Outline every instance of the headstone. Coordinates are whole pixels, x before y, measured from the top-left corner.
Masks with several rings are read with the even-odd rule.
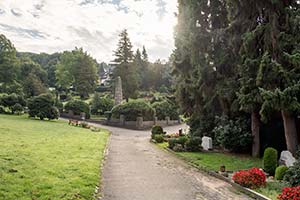
[[[142,129],[143,127],[143,117],[137,117],[136,124],[136,128],[138,129]]]
[[[118,76],[115,83],[115,96],[114,94],[115,105],[118,105],[122,103],[123,99],[122,84],[121,78],[122,77]]]
[[[287,151],[282,151],[281,153],[279,162],[287,166],[288,167],[294,166],[292,165],[294,164],[296,160],[293,156],[291,152]]]
[[[170,125],[170,117],[165,117],[166,123],[168,125]]]
[[[125,123],[125,116],[124,115],[120,115],[120,124],[122,127]]]
[[[212,138],[205,136],[203,137],[202,138],[202,142],[201,146],[202,146],[204,150],[211,150],[213,148],[212,143]]]
[[[156,125],[158,120],[158,117],[155,116],[154,119],[154,125]]]

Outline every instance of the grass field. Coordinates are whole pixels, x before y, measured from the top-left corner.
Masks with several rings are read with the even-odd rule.
[[[206,168],[210,170],[218,171],[219,170],[221,165],[225,165],[227,170],[231,171],[235,171],[243,169],[248,169],[253,167],[257,167],[261,168],[262,166],[262,161],[261,159],[253,158],[249,156],[240,156],[232,154],[228,154],[209,152],[176,152],[176,154],[194,164],[197,166]],[[167,148],[168,144],[166,143],[161,143],[163,144],[157,144],[162,148]]]
[[[29,119],[25,116],[20,116],[0,115],[0,199],[11,200],[21,200],[26,199],[30,200],[37,199],[41,200],[68,199],[92,199],[97,185],[99,185],[101,176],[100,167],[103,158],[103,154],[109,133],[104,130],[96,133],[86,129],[69,126],[65,121],[42,121]]]

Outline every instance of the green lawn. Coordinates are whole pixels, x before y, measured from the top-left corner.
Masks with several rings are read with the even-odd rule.
[[[215,153],[211,152],[177,152],[176,154],[184,158],[190,162],[200,167],[202,167],[206,168],[210,170],[218,171],[219,170],[221,165],[225,165],[227,170],[231,171],[235,171],[243,169],[248,169],[252,167],[257,167],[261,168],[262,166],[262,161],[261,159],[253,158],[249,156],[239,156],[232,154]],[[167,148],[167,143],[161,143],[163,144],[157,144],[162,148]]]
[[[25,116],[20,116],[0,115],[0,199],[12,200],[55,199],[93,199],[93,195],[96,187],[100,181],[100,167],[103,157],[103,153],[109,135],[108,131],[103,130],[96,133],[86,129],[70,126],[64,121],[42,121],[29,119]]]

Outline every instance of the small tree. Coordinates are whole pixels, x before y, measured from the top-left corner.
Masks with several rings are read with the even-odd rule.
[[[49,120],[58,119],[59,115],[59,113],[58,109],[54,106],[55,102],[53,96],[50,94],[41,94],[41,95],[34,97],[29,100],[28,106],[29,112],[28,111],[29,117],[37,117],[43,120],[46,118]]]

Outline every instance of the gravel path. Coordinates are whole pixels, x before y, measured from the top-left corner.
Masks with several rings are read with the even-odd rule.
[[[200,200],[204,199],[213,200],[232,200],[237,199],[242,200],[250,198],[238,192],[229,184],[207,175],[197,170],[171,154],[160,149],[149,142],[150,135],[150,131],[136,131],[111,127],[103,127],[112,131],[108,150],[108,154],[104,165],[103,174],[103,191],[104,197],[100,200]],[[166,129],[169,132],[174,132],[180,128],[180,126],[174,126]]]

